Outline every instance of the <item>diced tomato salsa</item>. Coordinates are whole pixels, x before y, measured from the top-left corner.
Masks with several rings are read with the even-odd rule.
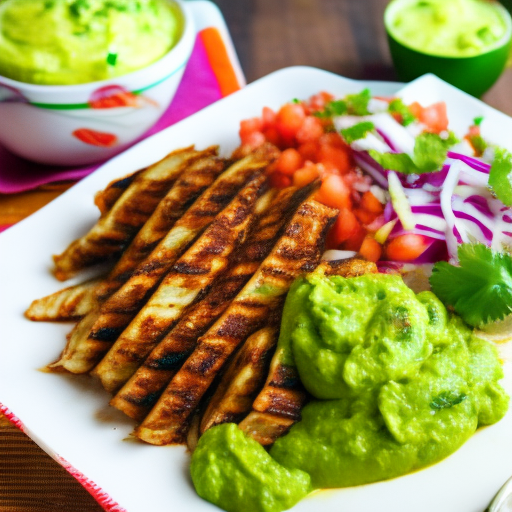
[[[315,197],[319,202],[339,210],[339,215],[327,238],[326,248],[355,251],[368,260],[377,261],[382,257],[404,261],[416,258],[424,248],[422,242],[413,235],[399,236],[384,246],[375,240],[374,234],[384,223],[383,219],[384,205],[370,190],[372,179],[364,174],[355,164],[352,149],[335,130],[331,118],[319,115],[335,97],[327,92],[320,92],[306,101],[294,100],[284,105],[276,112],[268,107],[263,108],[261,116],[241,121],[239,133],[243,148],[253,149],[266,142],[271,142],[281,150],[280,156],[268,169],[272,187],[281,188],[290,186],[303,187],[316,180],[321,181]],[[414,103],[408,108],[425,126],[425,130],[438,133],[447,129],[448,123],[445,104],[441,102],[424,108],[418,103]]]

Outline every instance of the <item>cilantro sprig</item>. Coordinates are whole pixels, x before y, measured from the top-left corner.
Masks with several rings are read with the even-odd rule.
[[[397,115],[400,119],[402,125],[406,126],[410,124],[416,120],[416,116],[414,116],[412,112],[408,106],[404,104],[400,98],[394,98],[389,104],[388,111],[393,115]]]
[[[350,144],[355,141],[361,139],[365,137],[367,133],[372,131],[376,128],[373,123],[369,121],[363,121],[365,122],[358,123],[350,127],[339,130],[342,136],[348,144]]]
[[[452,132],[449,132],[448,137],[444,138],[437,134],[425,132],[417,136],[415,142],[413,156],[403,153],[381,153],[374,150],[370,150],[370,154],[383,168],[406,174],[420,174],[439,170],[445,161],[447,152],[458,140]]]
[[[461,244],[458,249],[458,257],[460,266],[455,266],[445,262],[439,262],[434,265],[430,283],[433,291],[446,305],[452,306],[465,322],[474,327],[481,327],[489,323],[503,319],[512,312],[512,257],[506,253],[494,251],[482,244]]]
[[[327,103],[323,111],[314,112],[314,115],[321,118],[330,118],[342,115],[352,115],[361,116],[371,114],[368,110],[368,104],[371,98],[371,94],[369,89],[363,89],[360,93],[347,95],[344,99],[336,100]]]
[[[489,185],[500,200],[507,206],[512,206],[512,154],[506,150],[501,148],[495,148],[495,156],[490,170],[489,181]]]

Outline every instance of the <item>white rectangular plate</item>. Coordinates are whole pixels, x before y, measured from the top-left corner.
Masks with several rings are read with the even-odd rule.
[[[392,83],[355,81],[313,68],[295,67],[274,73],[135,146],[112,160],[37,213],[0,235],[0,401],[23,422],[25,432],[54,458],[75,468],[112,498],[104,501],[105,507],[117,503],[129,512],[214,511],[215,507],[197,497],[188,477],[188,457],[183,447],[156,447],[128,440],[133,423],[107,406],[109,398],[90,378],[41,373],[38,369],[55,359],[63,348],[70,326],[56,323],[31,323],[22,314],[31,301],[63,287],[51,274],[51,255],[61,252],[71,241],[85,233],[99,215],[93,203],[93,194],[112,180],[160,159],[171,150],[194,143],[199,148],[218,143],[228,155],[238,144],[239,120],[259,115],[264,105],[276,108],[294,98],[306,98],[322,89],[341,96],[369,87],[374,95],[394,95],[401,85]],[[512,473],[512,412],[496,425],[481,430],[455,454],[435,466],[394,480],[348,489],[317,492],[296,506],[295,511],[393,512],[482,512],[496,491]],[[424,104],[446,99],[452,125],[460,133],[475,116],[484,115],[483,135],[501,144],[510,146],[504,135],[512,133],[512,120],[430,75],[404,87],[403,94],[407,101],[416,100]],[[510,358],[506,357],[505,387],[512,394]]]

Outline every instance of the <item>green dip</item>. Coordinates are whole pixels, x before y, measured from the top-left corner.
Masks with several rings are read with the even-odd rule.
[[[448,57],[474,56],[488,51],[501,40],[507,31],[507,25],[504,19],[504,8],[495,0],[394,0],[390,6],[390,16],[387,20],[387,28],[395,39],[404,45],[424,53]]]
[[[277,440],[268,454],[256,443],[247,439],[234,425],[214,427],[202,437],[192,459],[192,478],[200,495],[229,511],[240,512],[247,509],[243,497],[252,496],[247,502],[255,500],[250,511],[278,512],[301,498],[309,487],[303,475],[309,475],[312,489],[353,486],[396,477],[440,461],[458,449],[481,426],[494,423],[503,417],[508,407],[509,398],[498,383],[504,374],[494,345],[475,336],[459,317],[449,314],[441,302],[430,292],[416,294],[405,285],[399,276],[373,274],[347,279],[338,276],[326,277],[317,272],[296,280],[287,296],[278,348],[285,364],[295,364],[304,385],[314,398],[302,411],[302,420],[293,426],[288,434]],[[288,502],[273,497],[286,490],[291,495]]]
[[[160,58],[174,46],[181,34],[181,15],[177,7],[166,0],[5,0],[0,3],[0,75],[24,82],[49,85],[86,83],[123,75],[146,66]]]

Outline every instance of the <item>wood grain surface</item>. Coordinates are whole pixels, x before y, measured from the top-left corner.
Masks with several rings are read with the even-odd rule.
[[[296,65],[313,66],[355,79],[396,80],[388,50],[382,19],[387,0],[217,0],[229,28],[248,83],[280,68]],[[29,439],[0,417],[0,512],[97,512],[102,509],[79,484]],[[61,184],[18,195],[0,196],[0,225],[14,223],[32,213],[68,188],[70,184]],[[483,99],[489,104],[512,116],[512,72],[509,68]]]

